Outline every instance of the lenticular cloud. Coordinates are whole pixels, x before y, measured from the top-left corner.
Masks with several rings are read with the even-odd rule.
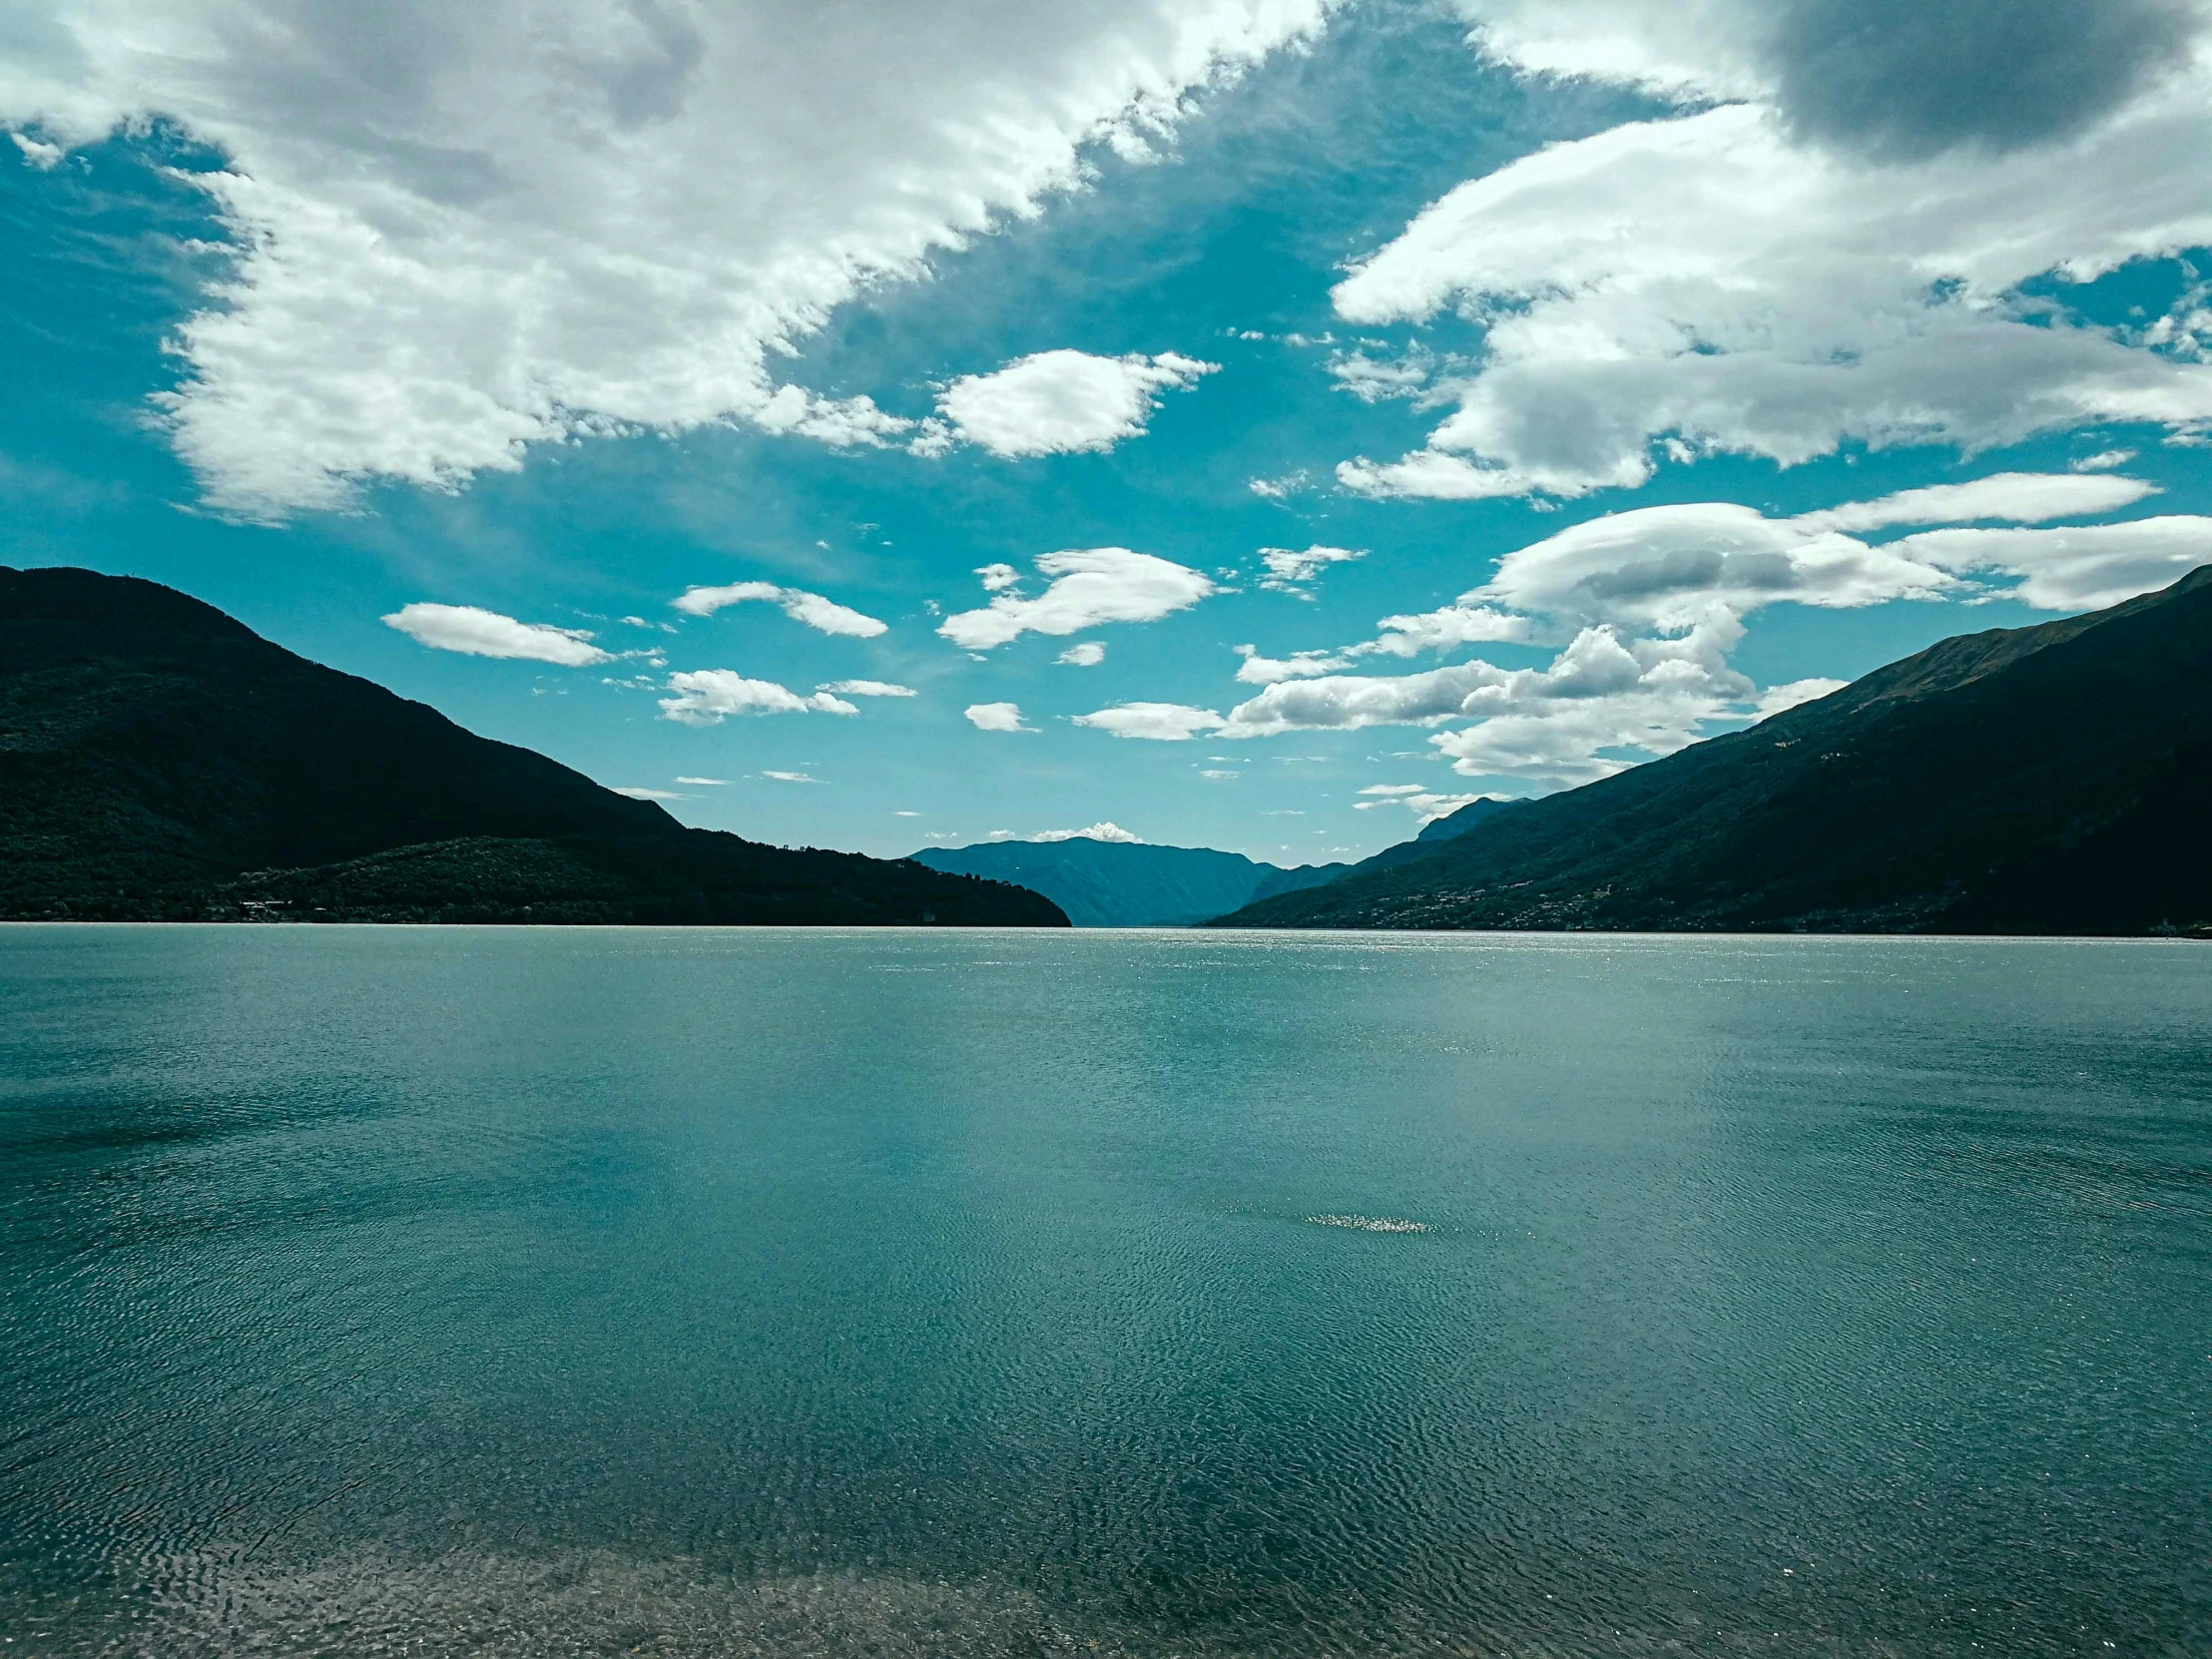
[[[228,157],[225,171],[197,176],[242,248],[233,278],[178,333],[186,377],[164,400],[174,440],[218,509],[264,520],[344,503],[354,482],[375,477],[452,488],[479,469],[517,467],[528,444],[581,433],[686,427],[732,419],[840,446],[884,442],[912,428],[861,397],[830,399],[772,380],[763,353],[813,328],[862,280],[916,274],[924,260],[1079,182],[1082,144],[1132,142],[1175,121],[1187,93],[1320,26],[1327,0],[954,0],[927,8],[870,0],[843,7],[832,52],[810,9],[766,0],[698,8],[572,0],[490,0],[458,7],[404,0],[347,14],[268,0],[183,0],[154,9],[122,0],[50,0],[12,30],[0,74],[0,121],[40,148],[88,142],[131,120],[166,119]]]

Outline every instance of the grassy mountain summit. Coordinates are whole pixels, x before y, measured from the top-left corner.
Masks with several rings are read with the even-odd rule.
[[[1491,816],[1479,830],[1402,860],[1363,866],[1331,885],[1265,899],[1219,919],[1218,925],[1288,927],[1728,929],[2124,933],[2212,926],[2212,862],[2204,854],[2212,808],[2212,566],[2166,589],[2106,610],[2042,625],[1952,638],[1743,732],[1711,739],[1645,767]]]
[[[475,736],[427,707],[285,651],[214,608],[159,584],[76,569],[0,570],[0,918],[186,919],[301,915],[325,919],[1007,924],[1066,925],[1050,901],[1019,888],[851,854],[768,847],[730,834],[685,829],[658,806],[621,796],[537,753]]]

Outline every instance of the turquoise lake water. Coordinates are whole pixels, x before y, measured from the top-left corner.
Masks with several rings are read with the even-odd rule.
[[[83,927],[0,928],[0,1622],[9,1654],[932,1655],[2203,1655],[2212,1644],[2212,947],[2182,943],[1517,936]]]

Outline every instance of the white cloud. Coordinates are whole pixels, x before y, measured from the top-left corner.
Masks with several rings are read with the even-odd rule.
[[[39,171],[49,171],[59,164],[66,152],[60,146],[39,141],[20,131],[14,131],[9,134],[26,164]]]
[[[1559,784],[1580,783],[1621,770],[1628,762],[1601,752],[1631,749],[1662,756],[1687,745],[1703,722],[1728,717],[1754,694],[1750,682],[1727,667],[1726,654],[1741,636],[1741,625],[1719,617],[1676,639],[1624,639],[1611,627],[1585,628],[1545,669],[1505,670],[1479,660],[1403,677],[1335,677],[1274,685],[1231,712],[1219,735],[1234,738],[1262,737],[1293,730],[1355,729],[1380,725],[1436,725],[1462,719],[1479,723],[1429,739],[1466,776],[1509,776]]]
[[[979,731],[1004,733],[1027,732],[1037,729],[1023,725],[1018,704],[1009,702],[970,705],[963,712],[965,718]]]
[[[612,793],[632,799],[650,801],[686,800],[690,798],[679,793],[645,788],[615,788]]]
[[[664,718],[687,726],[715,726],[731,715],[822,712],[847,716],[858,714],[854,706],[825,692],[806,698],[777,683],[747,678],[728,670],[673,672],[666,683],[675,696],[659,700]]]
[[[1421,826],[1448,816],[1484,797],[1476,794],[1435,793],[1424,786],[1371,786],[1358,792],[1361,796],[1376,798],[1355,802],[1355,811],[1401,806],[1412,812]]]
[[[830,51],[817,13],[768,0],[708,6],[568,0],[488,0],[460,8],[413,0],[339,11],[282,0],[42,0],[14,28],[0,74],[0,121],[35,125],[46,143],[80,145],[134,119],[161,118],[231,157],[230,172],[188,176],[231,222],[245,251],[233,277],[177,332],[187,378],[170,408],[175,441],[219,509],[261,518],[343,503],[353,482],[375,476],[449,488],[479,469],[517,467],[527,444],[600,431],[689,428],[734,417],[830,442],[878,441],[907,429],[863,399],[832,401],[771,380],[766,358],[869,280],[896,279],[1083,179],[1082,144],[1166,130],[1187,110],[1186,95],[1319,28],[1325,0],[950,1],[929,7],[865,0],[841,8]]]
[[[1448,193],[1336,288],[1338,312],[1353,322],[1422,321],[1451,306],[1485,328],[1481,362],[1448,389],[1458,405],[1420,450],[1396,462],[1347,461],[1339,480],[1361,493],[1457,499],[1637,486],[1652,474],[1654,444],[1671,437],[1684,455],[1726,451],[1798,464],[1846,444],[1947,443],[1971,450],[2075,425],[2117,420],[2186,424],[2212,417],[2212,378],[2190,310],[2131,331],[2080,325],[2019,290],[2048,272],[2075,279],[2212,241],[2212,175],[2188,162],[2212,143],[2212,56],[2151,87],[2118,113],[2054,149],[1944,151],[1906,163],[1794,142],[1788,119],[1770,102],[1733,103],[1682,118],[1630,124],[1533,154]],[[1760,97],[1756,66],[1683,76],[1657,44],[1675,7],[1611,7],[1635,25],[1611,45],[1562,34],[1491,35],[1493,48],[1532,68],[1568,62],[1716,97]]]
[[[2101,451],[2076,459],[2069,464],[2072,471],[2087,472],[2105,470],[2122,466],[2136,458],[2136,450],[2115,448]]]
[[[818,784],[822,781],[806,773],[785,771],[765,770],[760,776],[769,780],[794,784]]]
[[[1507,615],[1489,606],[1463,602],[1425,613],[1381,618],[1378,639],[1345,649],[1348,656],[1382,654],[1409,659],[1421,650],[1447,650],[1464,644],[1521,642],[1530,639],[1533,630],[1528,618]]]
[[[913,689],[901,685],[871,680],[851,679],[831,682],[819,686],[818,691],[844,697],[907,699],[917,697],[918,693]]]
[[[1375,358],[1360,350],[1335,354],[1326,365],[1326,370],[1344,389],[1368,404],[1394,398],[1413,397],[1424,390],[1434,366],[1433,355],[1417,344],[1403,356],[1394,360]]]
[[[940,452],[954,435],[1003,458],[1110,449],[1121,440],[1142,434],[1164,391],[1186,388],[1221,366],[1172,353],[1107,357],[1061,348],[1021,358],[990,374],[965,376],[951,383],[937,399],[946,431],[923,442],[923,452]]]
[[[1466,724],[1429,739],[1465,777],[1512,777],[1556,786],[1584,782],[1684,747],[1709,723],[1760,718],[1839,689],[1836,680],[1806,679],[1761,691],[1728,664],[1749,613],[1783,601],[1828,609],[2003,592],[2044,608],[2099,607],[2164,585],[2212,557],[2212,518],[2177,516],[2074,528],[1948,527],[1871,545],[1835,527],[1882,528],[1945,517],[2031,521],[2107,510],[2143,499],[2153,486],[2111,475],[2000,474],[1773,520],[1734,502],[1688,503],[1601,515],[1505,555],[1489,581],[1434,612],[1384,618],[1376,640],[1271,659],[1240,645],[1237,681],[1263,690],[1225,715],[1184,705],[1137,703],[1079,718],[1078,724],[1153,741],[1266,737],[1289,731]],[[1481,659],[1396,677],[1352,673],[1362,659],[1495,641],[1530,642],[1567,639],[1548,667],[1508,670]]]
[[[1912,559],[1898,544],[1877,548],[1801,521],[1767,519],[1751,507],[1709,502],[1646,508],[1597,517],[1504,557],[1491,581],[1461,597],[1461,605],[1486,603],[1540,616],[1665,628],[1684,628],[1720,608],[1737,615],[1785,600],[1821,607],[1858,607],[1894,599],[1932,597],[1958,586],[1943,570]]]
[[[1219,731],[1226,723],[1218,712],[1165,703],[1137,702],[1072,718],[1074,725],[1105,731],[1112,737],[1176,742],[1187,741],[1203,733]]]
[[[1760,693],[1756,705],[1756,718],[1763,720],[1805,703],[1813,701],[1843,689],[1849,682],[1831,678],[1813,677],[1773,686]]]
[[[678,776],[674,781],[682,785],[708,787],[726,787],[729,781],[715,778]]]
[[[1352,657],[1341,653],[1325,651],[1301,651],[1283,659],[1272,659],[1259,655],[1255,646],[1245,644],[1233,648],[1243,660],[1235,677],[1240,684],[1268,685],[1291,679],[1313,677],[1341,671],[1352,666]]]
[[[1899,4],[1871,10],[1864,0],[1455,0],[1487,54],[1535,73],[1608,79],[1688,101],[1768,100],[1797,139],[1846,153],[1893,160],[1962,152],[1985,157],[2064,139],[2091,129],[2185,62],[2207,12],[2196,0],[2099,0],[2095,5],[1958,1],[1936,9]]]
[[[1101,822],[1082,829],[1043,831],[1025,838],[1042,842],[1057,842],[1075,839],[1087,839],[1128,844],[1145,844],[1142,837],[1109,822]]]
[[[1956,528],[1918,533],[1892,545],[1903,554],[1962,575],[1989,574],[2022,578],[2007,595],[2044,610],[2098,609],[2165,586],[2199,566],[2212,563],[2212,516],[2172,515],[2104,525],[2057,528]]]
[[[429,648],[491,658],[532,660],[568,666],[589,666],[613,661],[612,655],[590,644],[590,632],[527,623],[478,608],[416,602],[382,618],[383,622]]]
[[[1216,584],[1202,574],[1168,560],[1115,547],[1048,553],[1035,561],[1038,572],[1053,579],[1045,592],[1033,599],[1022,597],[995,574],[1005,567],[986,567],[985,586],[995,594],[986,608],[947,616],[936,632],[963,648],[979,651],[1003,644],[1028,631],[1060,637],[1109,622],[1140,623],[1154,621],[1193,605],[1218,591]]]
[[[1106,647],[1101,642],[1087,641],[1072,646],[1058,655],[1055,661],[1061,664],[1080,667],[1094,667],[1102,663],[1106,654]]]
[[[1265,589],[1281,592],[1300,593],[1304,598],[1303,585],[1311,583],[1328,565],[1361,559],[1367,556],[1366,549],[1354,550],[1316,544],[1302,551],[1273,547],[1259,549],[1260,555],[1270,574],[1259,583]]]
[[[670,604],[688,615],[706,617],[735,604],[758,601],[776,604],[791,618],[826,634],[859,638],[874,638],[886,632],[887,624],[813,593],[764,582],[755,581],[719,586],[693,586]]]
[[[1792,522],[1804,528],[1862,531],[1904,524],[1965,523],[1983,519],[2032,524],[2062,517],[2084,517],[2117,510],[2158,492],[2158,486],[2141,480],[2105,475],[2000,473],[1966,482],[1911,489],[1873,500],[1798,515]]]

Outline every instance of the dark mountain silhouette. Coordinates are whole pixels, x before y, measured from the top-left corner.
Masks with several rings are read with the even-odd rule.
[[[1441,842],[1454,839],[1483,828],[1501,811],[1520,805],[1519,801],[1484,797],[1476,800],[1448,815],[1424,825],[1413,839],[1387,847],[1344,871],[1346,875],[1387,867],[1424,855]]]
[[[296,914],[345,919],[1066,924],[1056,907],[1031,892],[854,854],[788,850],[681,826],[656,805],[622,797],[534,752],[476,737],[425,706],[284,651],[214,608],[156,583],[75,569],[0,570],[0,916],[171,919]]]
[[[2124,934],[2212,928],[2212,566],[2166,589],[2107,610],[2029,628],[1955,637],[1879,671],[1828,697],[1593,785],[1491,814],[1479,830],[1381,868],[1371,864],[1325,887],[1263,900],[1219,919],[1219,925],[1395,928],[1767,929]]]
[[[1341,864],[1284,868],[1225,851],[1073,837],[1054,841],[990,841],[959,848],[928,848],[913,854],[913,860],[934,868],[1018,883],[1050,897],[1077,926],[1189,926],[1259,898],[1333,879],[1353,866]]]

